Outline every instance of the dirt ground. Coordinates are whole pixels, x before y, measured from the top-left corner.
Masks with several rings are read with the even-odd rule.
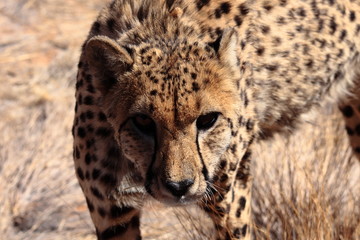
[[[75,177],[72,162],[72,144],[71,129],[73,117],[76,68],[81,46],[97,13],[107,1],[93,0],[89,1],[81,0],[1,0],[0,5],[0,173],[0,239],[37,239],[95,239],[93,227],[82,194]],[[360,163],[352,155],[341,117],[336,107],[327,103],[290,137],[276,136],[274,140],[258,144],[253,164],[254,186],[253,206],[254,234],[259,239],[360,239]],[[144,239],[210,239],[213,235],[211,224],[207,218],[196,209],[165,208],[155,203],[146,208],[141,225]]]

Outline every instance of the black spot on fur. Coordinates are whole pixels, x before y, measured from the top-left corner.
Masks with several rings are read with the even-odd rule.
[[[222,13],[227,14],[231,11],[231,4],[228,2],[223,2],[222,4],[221,2],[220,8],[222,12]]]
[[[242,5],[241,3],[238,7],[239,11],[241,15],[247,15],[249,12],[249,10],[247,6],[243,3]]]
[[[242,22],[242,18],[238,15],[237,14],[234,18],[234,20],[237,26],[241,26]]]
[[[90,153],[86,153],[85,158],[85,162],[88,166],[91,162],[91,157]]]
[[[344,40],[347,34],[347,31],[346,30],[342,30],[340,35],[339,40],[342,41]]]
[[[301,8],[298,9],[297,14],[302,17],[306,17],[306,13],[305,9],[301,7]]]
[[[313,66],[313,60],[311,59],[309,60],[305,63],[306,68],[307,67],[308,68],[312,68]]]
[[[249,131],[253,130],[254,126],[254,123],[249,119],[246,124],[246,128],[248,132]]]
[[[128,223],[126,224],[112,226],[106,229],[106,230],[99,234],[99,239],[104,240],[106,240],[111,239],[115,237],[119,237],[123,235],[126,231],[128,228],[129,224]]]
[[[113,33],[114,29],[116,22],[114,18],[111,18],[107,19],[106,23],[108,28],[111,33],[112,31]]]
[[[89,211],[92,212],[94,211],[94,206],[86,196],[86,201]]]
[[[98,115],[98,120],[102,122],[106,121],[107,119],[106,115],[102,112],[99,112]]]
[[[220,163],[220,168],[223,169],[226,167],[227,163],[227,161],[226,160],[222,160]]]
[[[197,4],[197,9],[200,10],[205,6],[209,4],[210,0],[198,0],[196,6]]]
[[[223,174],[220,178],[220,182],[226,182],[224,181],[228,180],[228,175],[227,174]]]
[[[280,46],[282,42],[282,41],[280,37],[276,37],[272,39],[274,40],[272,41],[275,47],[276,46]]]
[[[341,58],[344,54],[344,53],[343,49],[339,49],[339,53],[337,55],[338,58]]]
[[[264,34],[268,34],[270,31],[270,27],[265,25],[261,27],[261,32]]]
[[[319,19],[318,23],[318,27],[317,31],[320,32],[323,30],[324,24],[324,20],[323,19]],[[321,40],[324,41],[326,40]]]
[[[76,159],[80,159],[80,152],[78,148],[79,147],[75,147],[75,151],[74,149],[75,153],[75,155]]]
[[[265,48],[263,47],[259,47],[256,51],[256,52],[258,56],[262,56],[265,50]]]
[[[335,72],[334,76],[334,80],[337,80],[344,75],[343,74],[339,69],[339,71]]]
[[[331,28],[330,34],[334,34],[336,32],[337,26],[336,22],[335,21],[334,17],[332,17],[330,21],[330,26],[329,24],[330,30]]]
[[[278,68],[278,66],[276,65],[266,65],[265,68],[270,71],[276,71]]]
[[[114,218],[118,218],[129,213],[130,212],[134,210],[134,208],[132,207],[126,207],[112,206],[110,210],[110,217],[116,219]]]
[[[215,10],[214,14],[216,18],[221,18],[222,14],[222,12],[220,8],[219,8],[215,9]]]
[[[92,96],[88,96],[84,97],[84,101],[83,99],[85,105],[93,105],[94,103],[94,101]]]
[[[263,6],[263,8],[267,11],[272,11],[270,10],[274,7],[269,4],[270,3],[265,3]]]
[[[246,199],[243,197],[242,196],[239,200],[239,205],[241,210],[244,210],[245,208],[246,203]]]
[[[103,196],[97,188],[93,187],[90,188],[90,189],[93,195],[97,198],[101,200],[105,199],[104,198]]]
[[[77,136],[81,138],[85,138],[86,134],[86,132],[84,128],[82,127],[78,127],[77,132]]]
[[[351,22],[355,21],[356,17],[356,15],[354,11],[350,11],[350,13],[349,17],[350,21],[353,21]]]
[[[236,217],[239,218],[240,218],[241,214],[241,209],[239,208],[241,207],[237,208],[236,213]]]
[[[297,26],[296,26],[295,30],[298,32],[302,32],[303,30],[303,25],[299,25]]]
[[[247,224],[245,224],[242,229],[242,236],[246,236],[247,230],[247,226],[248,228]]]
[[[82,170],[79,166],[77,169],[77,176],[82,180],[84,180],[84,175]]]
[[[195,73],[191,73],[191,76],[194,81],[197,77],[197,74]]]
[[[279,18],[278,16],[277,22],[279,25],[283,25],[286,24],[285,18],[281,16]]]
[[[192,90],[196,92],[199,90],[200,90],[199,84],[195,82],[193,82],[192,85]]]
[[[96,180],[101,174],[101,170],[100,170],[96,168],[94,168],[92,172],[92,176],[93,180]]]
[[[97,209],[99,214],[101,217],[105,217],[106,216],[106,212],[104,208],[100,207]]]

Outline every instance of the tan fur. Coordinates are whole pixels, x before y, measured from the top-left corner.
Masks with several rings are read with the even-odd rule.
[[[80,58],[76,95],[77,103],[74,125],[74,157],[76,172],[85,195],[99,239],[140,239],[139,221],[142,205],[150,198],[171,205],[181,205],[196,203],[204,209],[214,221],[220,239],[250,239],[250,211],[251,180],[250,171],[251,147],[254,140],[270,136],[277,132],[294,128],[302,115],[322,103],[325,98],[344,99],[355,85],[358,74],[360,17],[355,10],[360,8],[358,3],[346,0],[338,1],[297,1],[293,0],[251,1],[188,0],[184,1],[141,0],[116,0],[103,10],[93,25]]]

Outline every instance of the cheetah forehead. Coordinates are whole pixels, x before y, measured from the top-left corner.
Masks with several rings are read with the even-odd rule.
[[[134,69],[130,78],[132,82],[139,82],[133,86],[141,90],[136,89],[138,93],[130,107],[129,114],[136,113],[144,113],[151,116],[164,124],[175,123],[180,126],[185,126],[192,122],[200,115],[211,111],[222,112],[228,102],[234,102],[233,98],[236,94],[234,91],[235,88],[228,73],[215,56],[213,51],[207,46],[197,46],[197,43],[191,45],[181,42],[174,44],[169,50],[165,47],[151,46],[147,44],[137,47],[136,51],[138,55],[134,64]],[[219,96],[219,89],[222,89],[226,94]]]

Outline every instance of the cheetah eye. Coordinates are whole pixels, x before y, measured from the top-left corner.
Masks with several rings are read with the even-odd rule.
[[[218,118],[218,116],[221,114],[218,112],[212,112],[207,114],[199,116],[196,122],[196,127],[197,125],[198,130],[202,130],[204,131],[209,129],[214,125]]]
[[[138,114],[132,118],[132,121],[136,128],[141,132],[146,135],[151,136],[155,134],[156,127],[155,123],[151,118],[147,116],[142,114]]]

